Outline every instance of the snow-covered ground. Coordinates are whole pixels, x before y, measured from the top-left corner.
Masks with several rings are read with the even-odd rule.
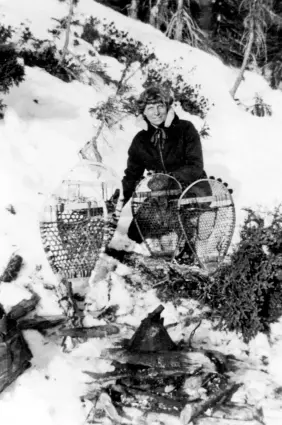
[[[26,288],[29,284],[42,296],[37,312],[43,314],[56,314],[61,313],[55,298],[43,284],[55,284],[56,280],[47,262],[40,239],[39,228],[39,214],[48,194],[62,181],[64,175],[79,161],[78,152],[93,135],[98,124],[89,113],[89,109],[108,97],[109,91],[107,87],[83,85],[79,82],[66,83],[37,68],[26,67],[25,82],[11,89],[4,102],[8,105],[4,120],[0,124],[0,271],[4,268],[12,252],[20,253],[24,260],[24,266],[16,282],[0,285],[0,301],[7,310],[20,300],[31,295]],[[128,32],[134,38],[150,46],[161,60],[173,66],[176,62],[187,81],[201,85],[201,93],[213,104],[206,118],[211,136],[203,141],[205,168],[208,174],[223,178],[233,188],[237,212],[237,227],[244,217],[242,207],[259,206],[271,208],[281,202],[280,173],[282,121],[280,115],[282,108],[282,93],[271,89],[261,76],[247,72],[237,95],[244,104],[252,106],[256,92],[272,107],[273,116],[263,118],[255,117],[241,109],[231,98],[229,93],[238,71],[224,66],[218,58],[171,40],[152,27],[125,17],[91,0],[80,0],[75,13],[78,18],[93,16],[109,22],[114,21],[117,27]],[[61,425],[84,425],[89,407],[81,404],[80,397],[85,393],[87,378],[82,370],[103,371],[109,368],[107,362],[98,358],[101,351],[108,344],[107,340],[93,339],[74,348],[71,353],[63,353],[55,337],[44,337],[35,331],[26,331],[25,336],[33,353],[32,367],[0,395],[1,425],[32,424]],[[274,388],[282,386],[282,375],[279,368],[282,351],[282,339],[281,322],[272,327],[272,344],[261,334],[247,348],[236,335],[212,331],[205,322],[197,332],[196,343],[237,355],[253,366],[242,377],[244,384],[242,396],[264,408],[266,425],[282,424],[281,401],[274,398]],[[119,314],[132,324],[137,325],[143,317],[160,303],[153,290],[140,298],[129,292],[123,276],[128,272],[125,267],[115,264],[110,272],[112,284],[109,302],[107,279],[98,282],[89,295],[98,309],[110,304],[120,304]],[[1,22],[17,27],[24,21],[36,37],[44,39],[53,37],[47,30],[55,27],[54,17],[58,19],[68,14],[67,4],[54,0],[0,0]],[[101,136],[99,143],[104,163],[114,169],[120,179],[126,164],[126,153],[133,136],[138,131],[134,118],[127,118],[122,122],[123,128],[106,133],[107,144]],[[130,218],[129,207],[126,207],[115,243],[121,246],[128,241],[124,234]],[[166,323],[178,321],[183,311],[167,304],[164,315]],[[121,67],[114,59],[104,57],[110,72],[118,77]],[[177,109],[180,116],[191,120],[199,130],[204,123],[201,119]],[[260,371],[262,355],[269,360],[268,375]],[[179,328],[171,336],[176,340],[180,338],[183,329]],[[17,214],[12,215],[7,209],[12,204]],[[137,78],[133,83],[139,91],[140,83]],[[247,360],[244,352],[248,348],[250,354]],[[55,41],[62,46],[63,39]],[[237,228],[234,240],[239,236]]]

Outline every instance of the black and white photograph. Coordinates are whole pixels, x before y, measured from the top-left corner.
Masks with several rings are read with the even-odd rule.
[[[8,425],[282,425],[282,184],[281,175],[282,145],[282,0],[0,0],[0,424]]]

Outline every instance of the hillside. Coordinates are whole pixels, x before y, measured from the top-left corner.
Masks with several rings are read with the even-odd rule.
[[[7,311],[20,300],[30,296],[29,287],[33,288],[41,297],[36,314],[59,314],[61,310],[54,294],[45,287],[58,284],[49,266],[41,242],[39,230],[39,215],[46,198],[60,183],[69,170],[79,162],[78,153],[97,132],[99,119],[88,112],[117,92],[114,84],[107,84],[102,76],[80,71],[80,81],[65,82],[42,68],[25,64],[25,79],[19,86],[15,86],[2,98],[7,106],[4,119],[0,121],[0,174],[2,183],[0,187],[0,271],[4,269],[12,253],[23,256],[24,266],[14,283],[0,283],[0,301]],[[184,86],[198,87],[196,91],[208,103],[202,115],[184,111],[177,101],[174,108],[180,117],[192,121],[198,130],[208,127],[208,136],[202,138],[206,173],[226,180],[234,190],[237,218],[237,225],[233,243],[237,242],[245,214],[242,208],[271,209],[281,203],[280,176],[280,162],[282,147],[280,142],[282,98],[281,91],[271,89],[263,77],[248,71],[238,93],[241,107],[228,94],[239,70],[224,66],[220,59],[184,44],[167,39],[162,33],[150,26],[126,17],[92,0],[80,0],[73,17],[80,23],[72,26],[70,44],[72,52],[88,61],[100,61],[106,74],[113,80],[121,79],[124,64],[108,54],[96,54],[96,43],[92,45],[80,37],[86,22],[92,17],[107,25],[111,23],[156,56],[151,67],[161,62],[164,66],[163,72],[175,79],[180,75]],[[33,354],[32,367],[0,395],[1,425],[25,424],[64,425],[83,425],[91,408],[90,404],[80,402],[86,391],[88,379],[82,371],[106,372],[110,369],[109,363],[99,357],[102,349],[112,344],[107,338],[90,340],[79,345],[69,353],[63,353],[56,334],[45,335],[29,330],[24,333]],[[204,320],[197,334],[196,344],[238,356],[243,364],[239,374],[243,384],[239,399],[247,398],[257,408],[263,408],[266,425],[281,424],[281,395],[282,378],[279,368],[281,353],[281,321],[272,326],[271,344],[265,335],[260,334],[247,346],[237,334],[213,330],[209,321]],[[116,304],[120,306],[119,324],[128,323],[135,326],[161,302],[152,288],[140,296],[126,287],[126,277],[133,271],[115,260],[108,260],[108,274],[88,292],[88,281],[83,280],[76,282],[97,310]],[[68,15],[67,5],[56,0],[5,0],[0,3],[1,22],[6,26],[11,25],[15,30],[12,41],[20,48],[22,28],[28,27],[35,39],[48,40],[62,50],[65,39],[65,31],[53,35],[59,20]],[[122,178],[128,147],[138,128],[133,114],[122,114],[117,123],[109,128],[105,127],[98,140],[98,146],[104,164],[111,167],[116,174],[117,181]],[[180,321],[192,308],[197,315],[197,305],[189,301],[178,307],[169,302],[165,303],[165,325]],[[141,92],[145,77],[136,61],[131,63],[128,98]],[[125,235],[130,219],[130,207],[126,206],[114,242],[115,247],[129,249],[129,241]],[[257,93],[272,108],[272,116],[259,117],[251,114],[242,105],[253,107]],[[172,338],[178,341],[192,329],[181,324],[172,331]],[[88,326],[99,324],[98,320],[89,314],[84,321]],[[121,331],[122,336],[128,336],[128,327]],[[267,358],[267,374],[262,366]],[[11,206],[15,209],[15,214],[11,214]]]

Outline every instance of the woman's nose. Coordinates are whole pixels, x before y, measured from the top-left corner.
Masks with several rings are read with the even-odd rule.
[[[159,115],[160,111],[161,110],[157,107],[156,107],[153,112],[155,116],[156,115]]]

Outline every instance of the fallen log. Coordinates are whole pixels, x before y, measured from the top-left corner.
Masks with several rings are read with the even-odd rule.
[[[118,327],[114,325],[100,325],[102,326],[97,326],[86,328],[87,327],[71,328],[62,329],[59,331],[59,335],[64,337],[69,336],[73,338],[103,338],[112,335],[117,334],[120,332],[119,327]]]
[[[40,331],[44,331],[45,330],[62,324],[66,322],[67,318],[66,317],[61,315],[56,315],[58,316],[35,316],[31,318],[27,318],[19,319],[18,323],[18,327],[22,330],[32,329]]]
[[[5,269],[0,277],[0,282],[11,282],[16,279],[23,265],[23,258],[19,255],[17,255],[13,254],[9,260],[7,265]]]
[[[128,352],[123,348],[109,348],[102,351],[101,358],[117,361],[122,364],[126,363],[136,365],[145,366],[158,369],[182,369],[184,374],[186,368],[190,370],[201,368],[206,371],[214,372],[216,370],[214,365],[209,358],[199,351],[192,352],[172,351],[164,351],[152,354],[153,353],[132,353]]]
[[[240,388],[242,384],[234,383],[235,384],[231,384],[226,388],[218,392],[213,396],[211,396],[208,400],[201,402],[194,407],[191,417],[190,421],[192,422],[194,419],[201,415],[206,411],[211,408],[217,407],[223,403],[230,400],[233,394]]]
[[[35,309],[40,299],[40,297],[35,293],[34,292],[30,299],[25,299],[20,302],[11,308],[10,312],[6,315],[11,319],[17,320],[19,319]]]

